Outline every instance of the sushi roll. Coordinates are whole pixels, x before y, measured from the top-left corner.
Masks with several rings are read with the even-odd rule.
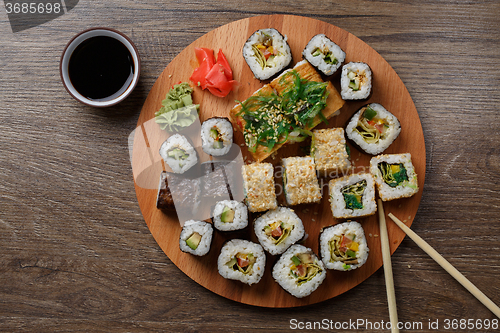
[[[372,158],[370,162],[370,171],[375,180],[379,195],[382,201],[387,201],[402,198],[410,197],[417,193],[419,189],[418,184],[417,175],[411,160],[411,153],[405,153],[403,154],[390,154],[380,155]]]
[[[330,180],[329,185],[330,202],[332,213],[335,218],[350,218],[367,216],[375,214],[377,207],[375,200],[375,189],[374,180],[371,174],[367,173],[359,173]]]
[[[329,177],[338,177],[339,175],[347,172],[351,166],[343,128],[332,128],[328,129],[313,130],[310,153],[314,160],[316,170],[320,176]]]
[[[262,212],[268,210],[277,208],[277,202],[275,190],[274,173],[274,169],[272,163],[253,163],[255,164],[243,165],[242,167],[243,183],[243,189],[245,196],[245,201],[250,212]]]
[[[160,176],[160,180],[158,188],[157,197],[157,208],[168,211],[175,211],[175,206],[172,194],[169,185],[168,186],[167,173],[163,171]]]
[[[358,100],[367,99],[371,93],[372,83],[372,73],[370,67],[366,63],[358,62],[350,62],[342,67],[341,80],[341,95],[344,100]]]
[[[361,149],[368,154],[377,155],[386,150],[394,141],[399,135],[401,131],[401,127],[398,119],[391,113],[384,108],[381,104],[376,103],[372,103],[362,107],[352,116],[346,128],[346,136],[352,141]]]
[[[323,262],[326,268],[343,271],[347,271],[355,269],[363,265],[367,261],[369,250],[363,229],[360,223],[354,221],[350,221],[322,229],[319,240],[320,253]]]
[[[248,226],[248,214],[247,207],[242,203],[237,201],[231,200],[218,201],[214,208],[213,215],[213,223],[215,228],[220,231],[232,231],[244,229]]]
[[[293,244],[302,239],[305,234],[304,226],[301,220],[293,210],[285,207],[277,207],[279,208],[267,212],[254,221],[254,230],[259,242],[267,252],[273,255],[277,255],[282,253]]]
[[[161,156],[165,162],[171,168],[174,173],[179,173],[181,174],[187,171],[192,167],[197,164],[198,158],[195,150],[186,137],[180,134],[174,134],[167,139],[161,146],[159,152]]]
[[[282,288],[292,295],[298,298],[302,298],[308,296],[320,286],[326,276],[326,270],[323,263],[314,253],[311,249],[301,245],[295,244],[282,254],[274,266],[272,272],[273,277]]]
[[[222,156],[226,154],[230,151],[233,141],[233,128],[231,123],[228,118],[218,117],[213,117],[203,122],[201,129],[202,148],[205,153],[214,156]]]
[[[326,76],[330,76],[336,73],[344,61],[346,55],[344,51],[324,34],[320,34],[313,36],[306,46],[302,53],[303,57]]]
[[[212,224],[202,221],[198,221],[190,220],[185,222],[182,230],[180,234],[179,242],[180,250],[186,253],[190,253],[197,256],[202,256],[206,255],[209,251],[211,246],[213,231]]]
[[[305,157],[291,157],[282,159],[283,172],[282,176],[286,201],[288,205],[294,205],[306,203],[318,203],[322,197],[315,169],[314,161],[312,157],[309,156]]]
[[[236,239],[232,239],[225,243],[221,250],[218,260],[218,271],[221,276],[227,279],[236,280],[250,285],[258,283],[264,274],[266,257],[265,253],[261,245],[246,240]]]
[[[290,48],[286,40],[286,36],[282,36],[276,29],[270,28],[266,29],[261,29],[252,34],[244,45],[242,52],[244,58],[255,77],[260,80],[265,80],[269,79],[280,72],[284,69],[289,66],[292,60],[292,56]]]
[[[160,181],[157,194],[157,208],[166,211],[176,211],[179,218],[185,221],[194,218],[200,209],[201,201],[201,184],[200,179],[194,178],[188,178],[178,174],[166,172],[162,172],[160,176]]]

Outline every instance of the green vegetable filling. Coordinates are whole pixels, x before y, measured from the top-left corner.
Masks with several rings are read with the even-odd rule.
[[[406,169],[402,163],[396,164],[390,164],[386,162],[380,162],[378,165],[378,169],[380,170],[383,179],[385,183],[391,187],[395,187],[399,185],[405,181],[408,181],[408,177]]]
[[[316,258],[314,258],[312,254],[308,253],[300,253],[291,257],[290,273],[296,280],[297,285],[301,285],[313,279],[316,275],[321,273],[322,271],[321,267],[319,266]]]
[[[318,56],[322,56],[322,57],[325,62],[326,63],[332,65],[332,64],[336,64],[339,62],[338,61],[335,57],[331,51],[326,48],[324,49],[317,48],[312,52],[312,56],[316,57]]]
[[[280,82],[284,82],[288,76],[293,75],[294,79],[292,85],[280,95],[276,94],[251,96],[246,101],[241,102],[242,110],[237,114],[242,116],[245,121],[244,137],[246,144],[251,152],[255,152],[259,146],[266,146],[270,152],[275,145],[284,143],[288,141],[300,142],[313,134],[309,129],[313,124],[314,117],[319,116],[322,121],[329,124],[321,111],[326,107],[326,101],[328,94],[326,82],[317,82],[301,79],[296,71],[292,70],[283,75]]]
[[[346,186],[341,189],[341,193],[342,193],[344,198],[346,209],[363,209],[362,198],[363,194],[367,184],[366,179],[351,185]]]

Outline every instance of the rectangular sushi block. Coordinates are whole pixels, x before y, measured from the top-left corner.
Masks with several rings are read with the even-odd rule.
[[[291,157],[282,159],[283,175],[283,182],[286,201],[288,205],[293,205],[311,203],[319,203],[322,197],[321,191],[316,174],[315,166],[313,158],[309,156],[304,157]]]
[[[209,251],[211,247],[213,232],[213,228],[211,224],[203,221],[190,220],[185,222],[180,234],[179,241],[180,250],[183,252],[192,254],[198,256],[202,256],[206,255]]]
[[[266,256],[264,251],[261,245],[247,240],[237,239],[231,239],[224,244],[218,258],[218,271],[221,276],[227,279],[236,280],[249,285],[255,284],[259,282],[264,274],[265,270]]]
[[[275,190],[274,173],[274,169],[272,163],[256,163],[242,166],[243,185],[245,196],[245,201],[250,212],[260,212],[277,208],[277,202]]]
[[[162,172],[160,176],[160,179],[157,196],[157,208],[162,210],[171,211],[176,211],[179,217],[194,216],[200,208],[201,202],[201,183],[199,179],[188,178],[174,173]]]
[[[411,153],[404,153],[402,154],[386,154],[373,157],[370,162],[370,171],[375,180],[379,195],[382,201],[388,201],[396,199],[410,197],[417,193],[419,189],[417,175],[411,160]]]
[[[304,131],[310,130],[323,121],[339,114],[341,108],[345,103],[340,96],[339,92],[334,88],[330,81],[324,82],[318,72],[306,61],[301,61],[291,69],[261,88],[244,101],[234,106],[230,112],[230,118],[235,128],[243,133],[246,145],[254,160],[260,162],[267,158],[285,144],[297,141],[298,136],[304,136]],[[296,95],[289,93],[295,89],[305,91],[296,86],[297,82],[302,85],[311,85],[311,83],[321,83],[314,88],[322,91],[321,99],[317,101],[318,95]],[[288,134],[281,133],[276,129],[287,129]],[[264,132],[263,128],[270,129]],[[289,129],[294,129],[291,133]]]
[[[274,266],[272,271],[272,275],[275,280],[285,291],[298,298],[302,298],[308,296],[320,286],[326,277],[326,270],[323,263],[311,249],[299,244],[296,244],[287,249],[280,257]]]
[[[335,218],[352,218],[372,215],[376,213],[377,207],[375,200],[375,182],[373,176],[369,173],[359,173],[331,180],[329,183],[329,189],[330,201],[332,213]]]
[[[346,146],[346,141],[343,128],[332,128],[328,129],[313,130],[313,133],[311,143],[311,155],[314,159],[316,170],[320,176],[336,178],[336,177],[347,172],[351,166],[351,164]]]

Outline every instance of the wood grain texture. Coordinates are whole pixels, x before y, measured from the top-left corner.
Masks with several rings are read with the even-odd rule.
[[[4,11],[0,7],[0,143],[0,330],[10,332],[51,332],[55,331],[104,332],[214,332],[290,332],[290,319],[302,321],[332,320],[338,322],[361,319],[373,322],[389,319],[383,273],[381,269],[349,292],[318,304],[292,309],[263,309],[228,300],[213,293],[193,281],[175,266],[156,243],[145,223],[136,198],[128,149],[128,135],[135,129],[141,109],[152,86],[166,66],[188,45],[211,30],[239,19],[268,14],[294,14],[314,18],[339,27],[358,37],[378,52],[395,70],[409,91],[420,117],[426,145],[426,176],[421,203],[411,228],[438,251],[496,304],[500,304],[500,286],[498,279],[500,256],[498,212],[499,207],[500,143],[497,124],[500,95],[496,82],[500,80],[500,3],[496,1],[322,1],[175,1],[81,0],[71,12],[41,26],[13,34]],[[133,94],[124,103],[106,110],[89,109],[71,99],[59,80],[59,57],[67,41],[78,32],[92,26],[109,26],[125,33],[137,44],[142,60],[141,79]],[[424,333],[428,321],[469,318],[494,319],[494,315],[406,237],[392,257],[399,320],[403,322],[424,322]],[[357,331],[371,331],[362,326]]]
[[[206,47],[216,50],[222,48],[234,72],[234,77],[240,84],[241,88],[222,99],[195,87],[192,100],[200,106],[200,121],[216,116],[228,118],[236,100],[244,100],[264,84],[254,78],[240,52],[248,37],[258,29],[274,28],[287,36],[295,65],[301,58],[301,52],[311,37],[323,32],[346,52],[346,62],[365,62],[371,67],[373,77],[371,98],[364,101],[347,101],[340,111],[340,115],[330,118],[329,125],[321,124],[320,128],[345,127],[351,116],[364,104],[374,102],[382,104],[400,120],[402,133],[384,153],[411,153],[421,190],[411,198],[386,202],[386,208],[399,215],[410,225],[417,211],[423,189],[425,173],[425,144],[418,114],[405,86],[391,67],[376,51],[347,31],[321,21],[298,16],[282,15],[264,15],[236,21],[216,29],[201,37],[187,47],[167,66],[153,86],[142,108],[133,146],[132,163],[138,201],[149,229],[166,255],[188,276],[208,289],[227,298],[247,304],[269,307],[291,307],[317,303],[336,296],[358,285],[382,266],[382,260],[377,215],[361,219],[370,251],[369,258],[361,268],[348,272],[328,271],[326,281],[309,297],[298,299],[290,295],[274,282],[271,273],[273,264],[278,256],[268,256],[264,275],[261,282],[254,286],[247,286],[235,281],[226,280],[217,272],[217,258],[224,241],[235,237],[215,231],[210,253],[201,258],[181,252],[178,243],[181,227],[175,214],[166,214],[156,208],[157,185],[162,171],[159,148],[169,135],[154,122],[154,115],[171,86],[176,82],[188,81],[193,69],[198,65],[194,56],[194,47]],[[300,205],[291,207],[303,221],[308,237],[303,244],[317,253],[319,232],[322,228],[344,221],[333,218],[330,207],[328,189],[328,178],[320,178],[323,198],[319,204]],[[266,160],[279,168],[281,157],[302,156],[309,143],[284,146]],[[350,144],[353,173],[368,172],[370,156],[359,151]],[[406,235],[391,222],[388,228],[392,253]],[[286,205],[280,190],[281,178],[276,179],[279,205]],[[243,147],[242,153],[249,164],[253,160],[252,155]],[[254,231],[246,233],[243,237],[258,243]],[[239,132],[235,137],[235,143],[239,146],[245,142]],[[191,135],[195,146],[201,144],[200,139]],[[339,76],[330,81],[339,88]],[[223,47],[226,40],[230,40],[234,47]],[[250,214],[249,223],[253,231],[252,218],[256,217]],[[205,160],[210,157],[201,155],[199,160]],[[280,177],[278,168],[275,176]]]

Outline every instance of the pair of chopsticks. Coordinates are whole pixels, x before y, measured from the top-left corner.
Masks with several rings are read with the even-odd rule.
[[[452,265],[425,241],[391,213],[387,215],[423,250],[473,295],[493,313],[500,318],[500,308],[495,304],[483,293]],[[388,303],[391,325],[392,327],[391,332],[399,332],[397,325],[398,321],[397,316],[396,303],[390,255],[390,250],[384,211],[382,201],[378,199],[380,234],[381,239],[384,271],[388,299]]]

